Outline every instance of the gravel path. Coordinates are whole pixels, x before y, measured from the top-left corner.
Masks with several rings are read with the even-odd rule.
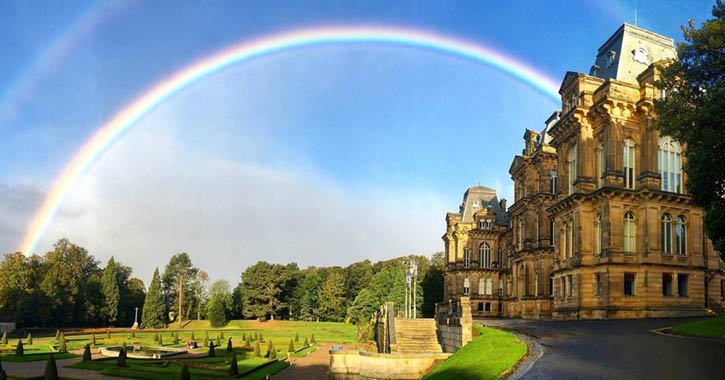
[[[66,366],[80,361],[80,358],[72,358],[68,359],[62,359],[56,360],[60,377],[68,377],[81,380],[117,380],[120,378],[116,377],[102,375],[96,371],[70,368],[63,368]],[[44,372],[47,361],[43,360],[23,363],[6,362],[2,362],[3,368],[9,376],[29,377],[42,376]]]
[[[327,373],[329,369],[330,358],[329,349],[336,344],[330,343],[321,343],[321,345],[317,350],[302,358],[292,358],[290,361],[290,366],[273,376],[273,380],[296,380],[300,379],[309,380],[327,380]],[[342,345],[344,349],[351,349],[353,346],[346,345]]]

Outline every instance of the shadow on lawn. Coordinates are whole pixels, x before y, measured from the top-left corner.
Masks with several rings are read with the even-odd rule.
[[[453,368],[451,369],[446,369],[436,373],[429,376],[424,377],[424,380],[447,380],[451,379],[460,380],[483,380],[478,373],[469,370],[457,368]]]

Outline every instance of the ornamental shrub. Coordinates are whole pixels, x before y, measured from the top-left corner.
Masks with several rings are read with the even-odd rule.
[[[230,376],[235,377],[235,378],[239,376],[239,371],[238,366],[236,353],[233,353],[233,354],[230,365],[229,372],[228,372]]]
[[[215,357],[215,346],[213,340],[209,345],[208,356],[211,357]]]
[[[191,378],[188,367],[186,364],[181,368],[180,380],[191,380]]]
[[[258,357],[257,358],[261,357],[261,351],[260,346],[258,340],[256,343],[255,341],[254,353],[254,357]]]
[[[92,357],[90,348],[90,344],[86,344],[84,347],[83,358],[82,356],[82,361],[91,361],[92,359]]]
[[[296,333],[295,334],[294,342],[299,342],[299,335],[300,334]]]
[[[28,333],[28,335],[26,339],[27,342],[25,342],[29,345],[32,345],[33,344],[33,340],[32,335],[31,333]]]
[[[117,362],[117,367],[126,367],[127,349],[125,342],[124,342],[118,357]]]
[[[52,352],[49,357],[45,368],[44,375],[44,380],[57,380],[59,379],[57,370],[57,366],[53,355]]]
[[[24,351],[23,344],[21,340],[18,340],[18,343],[16,349],[16,356],[20,356],[21,358],[24,354]]]
[[[231,353],[233,350],[232,338],[229,338],[227,342],[227,353]]]
[[[295,350],[294,343],[293,339],[290,339],[289,348],[288,346],[288,351],[290,354],[294,352]]]
[[[59,345],[59,352],[67,352],[66,341],[64,334],[61,334]]]
[[[92,345],[96,345],[96,339],[95,334],[94,332],[91,336],[90,340],[90,344]]]

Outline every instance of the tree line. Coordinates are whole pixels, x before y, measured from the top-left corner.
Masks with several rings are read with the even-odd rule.
[[[405,267],[412,258],[418,263],[417,309],[420,316],[433,316],[436,302],[442,300],[444,261],[442,252],[430,256],[411,255],[374,263],[366,260],[343,267],[337,266],[299,268],[297,263],[280,264],[261,261],[243,270],[238,284],[234,287],[225,279],[209,284],[208,273],[193,265],[190,254],[184,252],[173,255],[161,273],[157,267],[147,289],[140,278],[133,277],[133,270],[112,257],[104,267],[84,248],[65,239],[60,239],[47,254],[27,257],[19,252],[5,255],[0,263],[0,319],[14,321],[20,326],[36,327],[51,326],[132,326],[137,308],[141,327],[162,327],[178,320],[179,316],[184,320],[209,319],[213,327],[222,326],[230,319],[288,319],[314,321],[366,322],[384,301],[392,301],[402,307],[405,296]]]

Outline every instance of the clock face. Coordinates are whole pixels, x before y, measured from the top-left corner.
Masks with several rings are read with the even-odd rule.
[[[640,63],[647,64],[648,62],[648,53],[646,49],[640,47],[633,50],[633,60]]]

